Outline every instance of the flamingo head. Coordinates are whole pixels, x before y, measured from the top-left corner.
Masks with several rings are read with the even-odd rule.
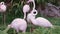
[[[32,15],[36,16],[38,14],[37,10],[33,9],[31,12]]]

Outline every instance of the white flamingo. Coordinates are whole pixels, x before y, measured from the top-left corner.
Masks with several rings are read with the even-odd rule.
[[[20,18],[16,18],[16,20],[15,18],[9,26],[8,24],[8,28],[12,28],[16,30],[17,32],[22,31],[24,34],[26,32],[27,24],[25,20]]]
[[[35,4],[34,0],[30,0],[26,3],[33,2],[34,6],[32,11],[32,15],[31,12],[29,15],[28,13],[27,19],[28,23],[30,21],[31,22],[35,25],[46,27],[52,27],[53,25],[46,19],[42,17],[35,18],[38,12],[37,11],[36,9],[35,11]]]
[[[5,24],[3,25],[7,25],[5,23],[5,14],[7,7],[4,2],[0,2],[0,12],[3,13],[3,19],[2,20],[4,21],[1,21]]]
[[[36,14],[37,16],[37,11],[36,11],[34,12],[33,12],[27,15],[29,16],[26,16],[30,19],[27,19],[31,21],[29,22],[31,22],[35,25],[43,27],[49,27],[53,28],[53,26],[50,21],[49,21],[46,19],[42,17],[35,18]],[[32,19],[32,17],[33,17],[33,18]]]
[[[12,28],[16,30],[17,32],[22,31],[24,34],[26,32],[27,24],[26,20],[25,22],[26,15],[26,11],[27,13],[30,9],[29,5],[24,5],[23,7],[24,19],[18,18],[14,19],[10,25],[9,24],[6,30],[9,30],[9,28]]]
[[[1,2],[0,5],[0,12],[5,12],[6,10],[6,6],[4,2]]]

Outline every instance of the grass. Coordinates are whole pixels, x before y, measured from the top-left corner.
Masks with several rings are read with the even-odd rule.
[[[30,33],[29,29],[31,28],[31,25],[29,25],[25,34],[60,34],[60,18],[53,18],[47,17],[48,20],[54,25],[55,25],[55,28],[54,29],[48,28],[46,28],[34,26],[35,27],[34,31]],[[17,32],[14,32],[14,29],[9,29],[7,33],[10,34],[15,34]],[[0,30],[3,31],[6,27],[0,24]],[[20,32],[19,34],[24,34]]]

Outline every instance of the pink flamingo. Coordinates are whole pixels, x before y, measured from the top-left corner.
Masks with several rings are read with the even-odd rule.
[[[17,19],[14,19],[10,25],[8,25],[8,28],[12,28],[16,30],[17,32],[22,31],[24,34],[26,32],[27,24],[27,22],[23,19],[19,18],[15,18]]]
[[[4,25],[6,25],[5,22],[5,14],[7,7],[4,2],[0,2],[0,12],[3,13],[3,17],[2,22],[3,20]]]
[[[29,16],[26,16],[30,19],[27,19],[35,25],[43,27],[49,27],[53,28],[53,26],[50,21],[49,21],[46,19],[42,17],[35,18],[37,14],[37,11],[35,11],[33,12],[27,15]]]

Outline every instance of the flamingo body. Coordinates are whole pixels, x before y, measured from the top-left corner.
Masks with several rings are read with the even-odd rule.
[[[53,27],[53,26],[50,21],[49,21],[46,19],[42,17],[38,17],[37,19],[36,17],[36,21],[37,21],[39,26],[46,27]]]
[[[34,14],[35,13],[31,14],[32,13],[28,14],[27,18],[27,22],[29,19],[30,22],[37,26],[45,27],[49,27],[53,28],[53,26],[50,21],[49,21],[46,19],[42,17],[35,18],[35,17],[37,14],[36,13]],[[35,16],[35,14],[36,14],[36,15]],[[32,16],[32,17],[31,18],[31,16]],[[34,17],[34,18],[33,19],[33,17]]]
[[[18,33],[20,29],[22,32],[25,32],[27,27],[27,24],[25,20],[20,18],[16,18],[16,20],[15,18],[9,26],[10,28],[14,28]]]

